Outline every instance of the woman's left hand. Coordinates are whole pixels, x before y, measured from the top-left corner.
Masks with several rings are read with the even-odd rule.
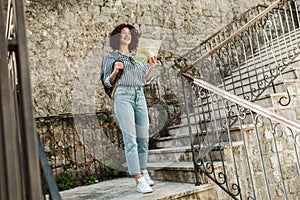
[[[147,60],[147,62],[150,67],[150,68],[154,68],[156,65],[157,61],[157,57],[155,56],[153,56]]]

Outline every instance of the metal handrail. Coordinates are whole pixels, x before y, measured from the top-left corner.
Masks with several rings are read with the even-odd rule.
[[[204,45],[214,38],[215,37],[219,35],[224,31],[229,29],[229,28],[233,26],[234,23],[236,23],[244,18],[247,14],[253,10],[257,9],[261,7],[262,8],[266,8],[269,6],[261,4],[258,4],[250,8],[239,16],[240,17],[236,18],[230,23],[224,27],[220,29],[220,30],[213,34],[209,37],[203,41],[196,47],[191,50],[187,53],[182,56],[181,55],[181,59],[186,57],[190,52],[192,52],[198,48]]]
[[[188,79],[188,81],[199,86],[204,88],[231,101],[248,109],[255,112],[260,115],[275,121],[290,128],[295,130],[300,131],[300,124],[297,123],[293,121],[287,119],[281,116],[269,111],[266,109],[256,104],[246,100],[238,96],[232,94],[228,92],[209,83],[199,79],[195,78],[188,74],[184,73],[182,73],[183,76]]]
[[[221,42],[216,46],[208,52],[201,56],[201,57],[194,61],[185,68],[186,69],[180,70],[184,73],[193,68],[194,65],[199,62],[204,60],[205,59],[210,56],[218,50],[225,46],[226,45],[231,41],[238,35],[246,30],[256,22],[266,15],[269,12],[277,6],[283,0],[278,0],[273,3],[267,8],[258,15],[252,19],[239,29],[227,38]]]

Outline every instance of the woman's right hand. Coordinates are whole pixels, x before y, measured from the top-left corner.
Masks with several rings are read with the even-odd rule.
[[[117,61],[116,63],[115,61],[115,69],[116,73],[118,73],[120,69],[124,69],[124,66],[122,62]]]
[[[118,75],[120,71],[120,70],[124,69],[124,64],[122,62],[118,61],[116,62],[115,62],[114,66],[114,70],[111,75],[110,74],[109,80],[112,85],[115,83],[116,78]]]

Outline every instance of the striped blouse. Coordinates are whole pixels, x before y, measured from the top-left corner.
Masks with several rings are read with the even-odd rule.
[[[134,61],[136,54],[135,52],[131,52],[129,57],[128,55],[123,54],[117,50],[117,51],[114,52],[117,53],[121,59],[124,65],[124,72],[120,79],[117,83],[117,86],[144,86],[146,82],[145,77],[149,70],[147,63],[138,61]],[[112,86],[109,80],[110,75],[113,70],[115,59],[111,52],[110,52],[105,55],[103,59],[102,66],[104,74],[104,84],[108,87],[112,87]]]

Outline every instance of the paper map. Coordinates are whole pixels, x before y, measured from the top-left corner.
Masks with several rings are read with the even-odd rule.
[[[153,56],[157,56],[160,48],[161,42],[161,40],[156,40],[144,38],[140,38],[139,41],[138,47],[137,49],[137,53],[135,59],[137,61],[142,61],[147,62],[147,58],[148,59]]]

